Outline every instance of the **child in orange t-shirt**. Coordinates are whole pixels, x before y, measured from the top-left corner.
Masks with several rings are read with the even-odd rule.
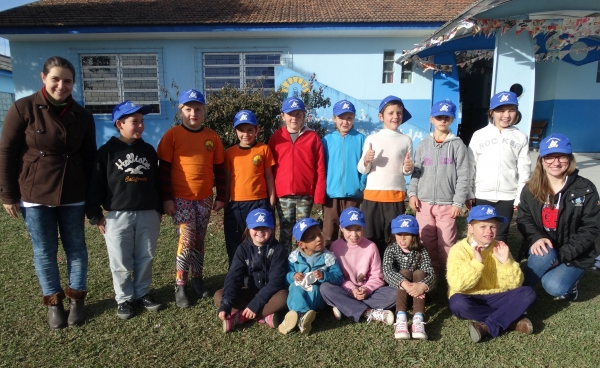
[[[256,141],[256,136],[259,131],[257,119],[254,113],[249,110],[241,110],[235,115],[233,126],[239,140],[239,144],[230,148],[225,152],[225,168],[226,186],[224,224],[225,243],[230,266],[237,248],[243,239],[246,218],[251,211],[258,208],[265,209],[272,213],[276,201],[272,168],[276,164],[268,145]]]
[[[179,238],[176,256],[176,284],[175,293],[177,307],[185,308],[189,306],[185,288],[190,270],[192,287],[200,297],[206,297],[210,295],[204,284],[202,276],[204,260],[204,240],[211,210],[218,211],[224,207],[225,191],[224,150],[222,142],[214,131],[201,125],[205,115],[205,97],[198,91],[191,89],[181,94],[179,98],[179,110],[184,124],[169,129],[162,138],[158,146],[159,168],[159,177],[165,213],[173,217],[174,222],[179,228]],[[217,190],[216,200],[213,205],[213,188],[216,184]]]

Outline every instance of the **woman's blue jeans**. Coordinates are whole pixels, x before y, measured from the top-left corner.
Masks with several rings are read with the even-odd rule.
[[[548,253],[544,252],[542,256],[535,255],[530,252],[526,263],[523,267],[525,278],[523,285],[534,287],[538,282],[542,281],[542,286],[547,293],[555,297],[564,296],[571,290],[573,286],[585,273],[584,269],[572,266],[561,263],[556,266],[552,266],[557,258],[556,250],[552,248],[548,248]]]
[[[60,237],[67,260],[67,267],[69,283],[69,287],[76,290],[86,290],[86,284],[88,265],[88,255],[85,241],[84,226],[84,205],[70,206],[49,207],[45,206],[20,207],[33,244],[34,262],[37,275],[44,296],[48,296],[63,290],[60,284],[60,278],[57,260],[58,244],[58,231],[60,231]]]

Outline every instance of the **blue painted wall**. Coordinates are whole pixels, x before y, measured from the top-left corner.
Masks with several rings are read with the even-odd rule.
[[[317,80],[334,89],[363,101],[378,101],[388,95],[393,94],[405,99],[406,105],[413,115],[412,123],[428,126],[428,115],[431,102],[431,72],[424,73],[419,71],[413,73],[412,83],[400,84],[400,67],[396,65],[394,83],[382,84],[383,52],[387,50],[395,50],[397,55],[419,41],[419,37],[382,37],[376,38],[357,37],[353,38],[217,39],[174,40],[164,39],[137,40],[133,42],[125,40],[48,41],[40,42],[11,41],[11,49],[16,98],[21,98],[38,90],[41,86],[39,75],[44,62],[49,56],[58,55],[66,57],[75,64],[79,64],[79,53],[110,53],[157,52],[159,56],[159,69],[160,85],[169,87],[174,79],[182,91],[193,87],[203,90],[202,67],[202,52],[241,52],[278,51],[284,55],[292,69],[307,77],[316,72]],[[174,110],[165,100],[161,105],[161,114],[147,115],[144,139],[152,144],[156,145],[164,133],[173,123]],[[109,115],[96,115],[98,145],[102,144],[115,133]],[[77,101],[82,102],[80,74],[76,79],[73,95]]]
[[[3,71],[0,71],[0,92],[13,93],[14,93],[14,83],[12,73]]]

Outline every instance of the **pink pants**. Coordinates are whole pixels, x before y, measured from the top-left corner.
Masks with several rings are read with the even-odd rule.
[[[455,219],[451,217],[452,209],[452,205],[431,205],[421,200],[421,205],[420,210],[416,213],[416,217],[420,230],[420,239],[422,243],[427,250],[431,259],[432,266],[436,274],[440,275],[440,272],[445,272],[447,258],[450,247],[456,243],[457,237],[457,229],[455,223]]]

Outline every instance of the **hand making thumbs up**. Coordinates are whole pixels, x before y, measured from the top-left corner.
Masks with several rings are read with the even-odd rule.
[[[374,160],[375,156],[375,152],[372,148],[372,143],[369,143],[369,148],[366,153],[364,159],[364,164],[365,168],[367,166]]]
[[[413,163],[410,150],[409,150],[406,155],[404,159],[404,165],[403,169],[405,173],[411,172],[413,168]]]

